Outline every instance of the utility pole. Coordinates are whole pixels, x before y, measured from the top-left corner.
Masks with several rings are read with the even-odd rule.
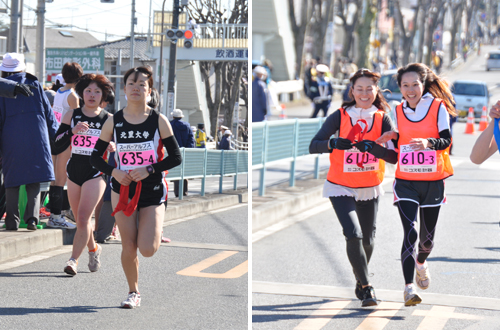
[[[117,77],[116,79],[115,90],[115,114],[120,109],[121,104],[120,106],[121,88],[121,77]],[[116,69],[116,75],[120,76],[122,71],[121,67],[122,65],[122,49],[118,49],[118,55]]]
[[[147,52],[149,53],[151,50],[151,30],[152,8],[152,0],[150,0],[149,20],[148,27],[147,45]]]
[[[169,70],[168,74],[167,105],[166,113],[169,114],[174,110],[175,104],[175,75],[176,63],[177,43],[177,39],[171,39],[170,42]],[[179,0],[173,0],[173,15],[172,26],[171,28],[175,30],[179,28],[179,16],[181,8],[180,9]]]
[[[130,68],[131,68],[135,67],[134,62],[134,51],[135,33],[134,35],[135,22],[136,18],[135,17],[135,0],[132,0],[132,12],[131,29],[131,33],[130,52]]]
[[[45,76],[45,27],[44,23],[45,17],[45,0],[38,0],[37,12],[37,27],[36,36],[37,40],[36,47],[36,71],[35,75],[43,85],[46,79]]]
[[[18,52],[19,46],[19,37],[18,39],[19,33],[19,0],[11,0],[11,20],[9,33],[8,48],[8,52]]]

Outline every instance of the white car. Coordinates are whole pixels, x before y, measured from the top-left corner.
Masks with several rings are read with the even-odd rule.
[[[490,96],[487,84],[481,81],[465,80],[458,80],[453,83],[451,89],[456,104],[455,107],[459,113],[459,117],[466,117],[470,107],[473,107],[475,118],[480,118],[484,106],[489,110]]]
[[[490,69],[500,69],[500,50],[496,50],[498,51],[492,51],[487,54],[486,69],[486,71],[490,71]]]

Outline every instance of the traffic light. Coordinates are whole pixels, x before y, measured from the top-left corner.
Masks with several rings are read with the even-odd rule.
[[[166,34],[167,38],[174,40],[180,39],[184,39],[184,48],[191,48],[193,44],[192,40],[193,36],[193,31],[189,30],[171,29],[170,29],[166,31]]]

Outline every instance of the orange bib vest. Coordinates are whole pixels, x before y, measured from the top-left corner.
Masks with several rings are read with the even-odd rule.
[[[427,149],[419,151],[414,151],[410,148],[409,143],[412,138],[439,138],[438,124],[438,115],[440,106],[442,100],[435,98],[432,103],[426,115],[421,121],[415,122],[408,120],[403,110],[403,102],[396,107],[397,123],[399,131],[398,150],[398,163],[395,177],[399,179],[414,181],[436,181],[441,180],[453,175],[453,169],[449,157],[449,147],[444,150],[433,150]]]
[[[377,186],[382,183],[384,177],[385,167],[385,162],[368,153],[362,153],[354,147],[349,150],[343,150],[333,149],[330,155],[330,168],[327,176],[327,180],[332,183],[352,188],[361,188]],[[384,113],[382,110],[378,110],[373,117],[373,123],[371,129],[364,135],[364,139],[373,141],[382,135],[382,125]],[[341,107],[339,110],[341,115],[339,137],[346,138],[353,127],[351,122],[351,118]],[[363,162],[364,168],[357,166],[359,162]]]

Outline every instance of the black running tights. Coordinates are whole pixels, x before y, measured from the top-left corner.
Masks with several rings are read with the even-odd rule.
[[[357,201],[352,197],[343,196],[339,197],[330,197],[331,202],[343,229],[343,233],[346,239],[346,246],[347,254],[355,275],[362,285],[368,285],[368,265],[373,251],[376,225],[376,217],[378,209],[378,198],[366,201]]]
[[[434,244],[434,236],[440,208],[440,206],[432,207],[420,208],[417,203],[409,201],[398,201],[397,205],[400,215],[404,231],[404,239],[401,252],[401,259],[405,283],[408,284],[413,283],[415,264],[415,252],[416,242],[419,237],[419,246],[417,259],[419,263],[424,263],[431,252]],[[417,229],[417,211],[420,215],[420,230],[418,236]]]

